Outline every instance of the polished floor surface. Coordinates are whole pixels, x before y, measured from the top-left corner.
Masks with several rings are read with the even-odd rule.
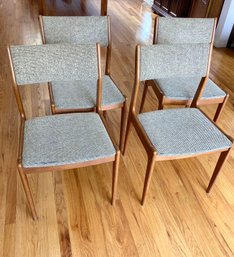
[[[39,216],[39,221],[32,221],[20,180],[16,168],[16,159],[18,140],[19,116],[12,88],[12,82],[6,48],[7,44],[41,44],[41,39],[38,20],[38,6],[36,0],[1,0],[0,5],[0,203],[0,256],[18,257],[99,256],[182,257],[230,257],[234,255],[234,151],[231,155],[210,194],[206,195],[205,190],[218,157],[217,154],[182,160],[159,162],[155,168],[146,204],[142,207],[139,201],[141,196],[146,166],[146,153],[134,129],[132,130],[126,156],[121,158],[117,203],[115,208],[110,205],[111,187],[111,174],[112,166],[109,164],[69,171],[29,175],[29,179]],[[150,43],[152,39],[152,23],[153,15],[149,7],[142,0],[109,0],[108,12],[112,20],[113,55],[112,64],[112,74],[122,91],[130,98],[133,85],[135,47],[137,43]],[[214,49],[210,77],[230,94],[230,98],[218,124],[230,135],[234,137],[234,109],[233,105],[234,93],[234,51],[226,49]],[[48,15],[98,15],[100,11],[100,0],[44,0],[44,13]],[[31,89],[27,86],[21,90],[28,117],[49,114],[49,99],[46,85],[36,86]],[[120,114],[118,110],[108,114],[108,122],[112,129],[116,142],[118,139],[118,125]],[[154,110],[157,106],[157,100],[151,91],[144,111]],[[210,106],[203,109],[212,117],[215,106]]]

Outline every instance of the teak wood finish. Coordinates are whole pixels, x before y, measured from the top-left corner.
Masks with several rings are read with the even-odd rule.
[[[116,257],[234,257],[234,179],[233,175],[234,159],[234,151],[232,151],[210,194],[206,194],[204,190],[219,155],[213,154],[179,160],[157,162],[156,172],[152,174],[150,188],[147,195],[147,203],[143,207],[139,204],[147,162],[147,155],[134,129],[132,129],[126,155],[120,159],[118,191],[115,209],[109,203],[111,193],[112,163],[81,168],[77,170],[27,174],[39,218],[36,222],[32,220],[16,165],[20,123],[19,115],[12,87],[12,81],[6,47],[7,44],[42,44],[39,28],[37,1],[27,0],[2,1],[0,5],[1,24],[0,29],[0,176],[0,257],[60,257],[77,256],[102,257],[107,256]],[[152,44],[152,38],[154,15],[150,7],[141,0],[119,0],[109,2],[108,12],[112,20],[112,74],[123,92],[130,98],[134,79],[135,44]],[[210,78],[228,92],[230,96],[218,124],[229,134],[234,137],[234,109],[232,104],[234,97],[233,83],[234,79],[234,49],[214,49],[212,55]],[[46,15],[99,15],[100,0],[46,0],[44,7]],[[24,104],[24,109],[28,118],[50,114],[50,103],[47,84],[19,87]],[[108,114],[108,123],[115,138],[119,137],[119,123],[120,113],[116,109]],[[154,110],[156,98],[154,93],[150,87],[144,111]],[[215,106],[209,105],[201,107],[212,118]],[[142,87],[139,88],[139,98],[142,94]],[[86,4],[82,6],[81,1]]]
[[[217,151],[217,150],[204,153],[196,154],[169,156],[162,156],[157,154],[157,150],[151,142],[147,134],[139,121],[136,109],[137,100],[139,91],[140,83],[146,83],[149,81],[140,81],[140,62],[141,48],[139,44],[136,48],[135,71],[135,78],[130,107],[124,147],[124,154],[128,142],[131,125],[134,125],[135,128],[141,141],[144,146],[148,156],[148,161],[147,165],[145,178],[141,202],[142,206],[145,203],[146,195],[148,191],[150,182],[154,169],[155,163],[156,161],[171,160],[187,158],[194,157],[201,155],[215,153],[221,153],[216,166],[209,184],[207,189],[207,193],[210,191],[216,178],[223,166],[232,148],[232,147],[222,150]],[[211,58],[213,46],[213,39],[210,46],[206,76],[202,78],[192,101],[191,102],[190,107],[197,108],[199,109],[199,101],[201,97],[207,82],[209,78],[209,74],[211,62]],[[222,131],[229,139],[233,142],[233,139],[228,135]],[[214,38],[215,28],[214,25],[212,38]],[[213,122],[214,125],[219,129],[217,125]],[[207,119],[211,121],[206,115]]]
[[[154,82],[155,81],[150,80],[145,83],[140,108],[140,112],[144,111],[143,110],[146,99],[147,93],[150,86],[152,86],[152,88],[156,95],[158,99],[158,109],[162,109],[167,105],[184,105],[189,106],[192,104],[192,100],[185,100],[173,99],[169,97],[165,96],[164,92],[159,88],[161,87]],[[218,104],[213,120],[217,123],[228,99],[229,95],[229,94],[225,92],[226,96],[220,98],[206,99],[199,98],[199,102],[198,105],[200,106],[214,104]],[[153,44],[157,44],[158,28],[158,24],[159,22],[158,15],[155,19],[154,27],[153,40]],[[213,48],[214,40],[214,33],[216,26],[216,21],[214,25],[212,40],[211,41],[211,45]]]
[[[120,157],[120,152],[118,148],[115,144],[111,138],[113,144],[116,150],[116,155],[111,157],[107,157],[91,161],[81,162],[80,163],[63,165],[43,167],[37,167],[27,168],[23,167],[22,159],[24,136],[24,127],[26,119],[25,113],[20,95],[19,89],[16,81],[14,69],[12,62],[11,52],[8,46],[8,53],[13,81],[13,87],[21,119],[20,129],[19,146],[17,163],[18,169],[20,176],[25,192],[34,221],[38,218],[33,199],[26,174],[31,173],[45,172],[52,171],[58,171],[67,169],[73,169],[101,164],[109,162],[113,162],[114,164],[113,170],[112,189],[112,197],[111,201],[112,205],[115,205],[117,184],[118,178],[119,161]],[[101,45],[97,44],[97,54],[98,70],[97,93],[97,100],[96,107],[97,105],[96,111],[100,116],[103,122],[102,113],[101,101],[102,89],[101,66],[100,53],[100,46]],[[107,130],[108,130],[106,124],[104,124]],[[108,131],[109,137],[111,137]]]
[[[125,130],[127,118],[127,99],[126,95],[123,95],[125,99],[126,100],[122,103],[111,105],[104,105],[106,106],[101,105],[101,99],[102,95],[98,93],[98,96],[97,94],[99,105],[100,111],[102,111],[104,115],[105,118],[106,116],[106,111],[111,110],[113,110],[121,108],[120,132],[119,139],[119,147],[122,152],[123,150],[124,138],[125,134],[124,132]],[[50,96],[51,110],[52,114],[74,113],[79,112],[85,112],[96,111],[96,107],[92,108],[68,109],[57,109],[53,95],[53,91],[51,83],[49,81],[48,85],[49,95]],[[115,85],[117,88],[117,84],[115,83],[110,71],[111,61],[112,44],[111,39],[111,21],[110,16],[107,16],[108,22],[108,43],[106,51],[105,76],[106,75],[108,75]],[[43,22],[43,19],[41,15],[39,15],[40,31],[41,29],[42,40],[43,44],[46,44],[46,40]]]

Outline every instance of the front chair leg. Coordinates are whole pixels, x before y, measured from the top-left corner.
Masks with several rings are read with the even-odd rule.
[[[23,186],[25,192],[29,205],[32,215],[34,220],[37,220],[38,218],[35,207],[34,202],[33,200],[31,191],[29,185],[27,177],[23,170],[21,165],[19,165],[18,168],[19,173]]]
[[[220,156],[217,163],[214,171],[208,186],[206,192],[209,193],[219,173],[223,167],[223,166],[229,155],[231,150],[231,149],[230,147],[227,151],[221,152]]]
[[[117,151],[113,167],[112,185],[112,198],[111,202],[113,206],[115,206],[116,198],[117,185],[118,181],[119,165],[120,156],[120,152],[118,149]]]
[[[119,146],[122,153],[123,153],[124,143],[124,135],[127,118],[127,97],[121,109],[121,118],[120,131]]]
[[[226,96],[223,102],[218,104],[217,111],[216,109],[215,115],[213,120],[216,124],[217,123],[224,108],[228,99],[229,95],[226,95]]]
[[[141,205],[144,205],[146,197],[146,195],[148,191],[150,182],[154,168],[155,162],[156,154],[155,152],[151,155],[153,156],[148,156],[148,160],[146,172],[144,184],[143,192],[142,196]]]

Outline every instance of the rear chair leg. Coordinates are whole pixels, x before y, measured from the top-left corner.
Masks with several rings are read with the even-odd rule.
[[[153,172],[155,164],[155,159],[156,155],[155,151],[152,156],[148,156],[148,160],[146,172],[144,184],[143,192],[142,196],[141,205],[144,205],[146,197],[147,191],[148,193],[149,186]]]
[[[213,120],[216,124],[217,123],[223,110],[228,99],[229,95],[225,95],[227,96],[225,97],[223,102],[218,104],[218,106]]]
[[[127,97],[121,109],[121,118],[120,131],[119,146],[122,153],[123,153],[124,144],[124,140],[125,130],[127,118]]]
[[[121,151],[117,150],[116,156],[113,167],[112,185],[112,198],[111,203],[114,207],[115,205],[116,199],[117,185],[118,181],[119,165],[120,156],[120,152]]]
[[[220,156],[217,163],[214,171],[210,181],[207,189],[206,192],[209,193],[219,173],[223,167],[223,166],[229,155],[232,148],[229,148],[227,151],[221,152]]]
[[[34,220],[37,220],[38,218],[35,207],[34,202],[33,200],[31,191],[29,185],[27,177],[23,170],[21,165],[19,165],[18,168],[19,173],[23,186],[25,192],[29,205],[32,215]]]

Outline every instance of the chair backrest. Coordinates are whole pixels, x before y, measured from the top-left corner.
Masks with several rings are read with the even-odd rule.
[[[216,23],[216,18],[171,18],[157,17],[155,23],[154,39],[154,43],[163,44],[186,44],[190,43],[193,44],[206,43],[210,44],[213,40],[213,33]]]
[[[81,44],[100,43],[100,45],[104,47],[108,46],[109,42],[109,16],[40,16],[40,19],[42,28],[42,32],[44,35],[44,39],[46,44],[57,43],[72,43]]]
[[[17,46],[10,46],[11,59],[17,84],[20,85],[56,81],[92,80],[96,79],[100,76],[98,64],[99,58],[97,52],[97,48],[96,44],[89,45],[57,44],[47,44],[49,45]]]
[[[210,49],[210,44],[194,44],[196,45],[186,44],[165,45],[155,44],[157,45],[140,46],[139,67],[139,76],[138,80],[143,81],[147,80],[164,78],[183,77],[205,77],[208,72]]]

